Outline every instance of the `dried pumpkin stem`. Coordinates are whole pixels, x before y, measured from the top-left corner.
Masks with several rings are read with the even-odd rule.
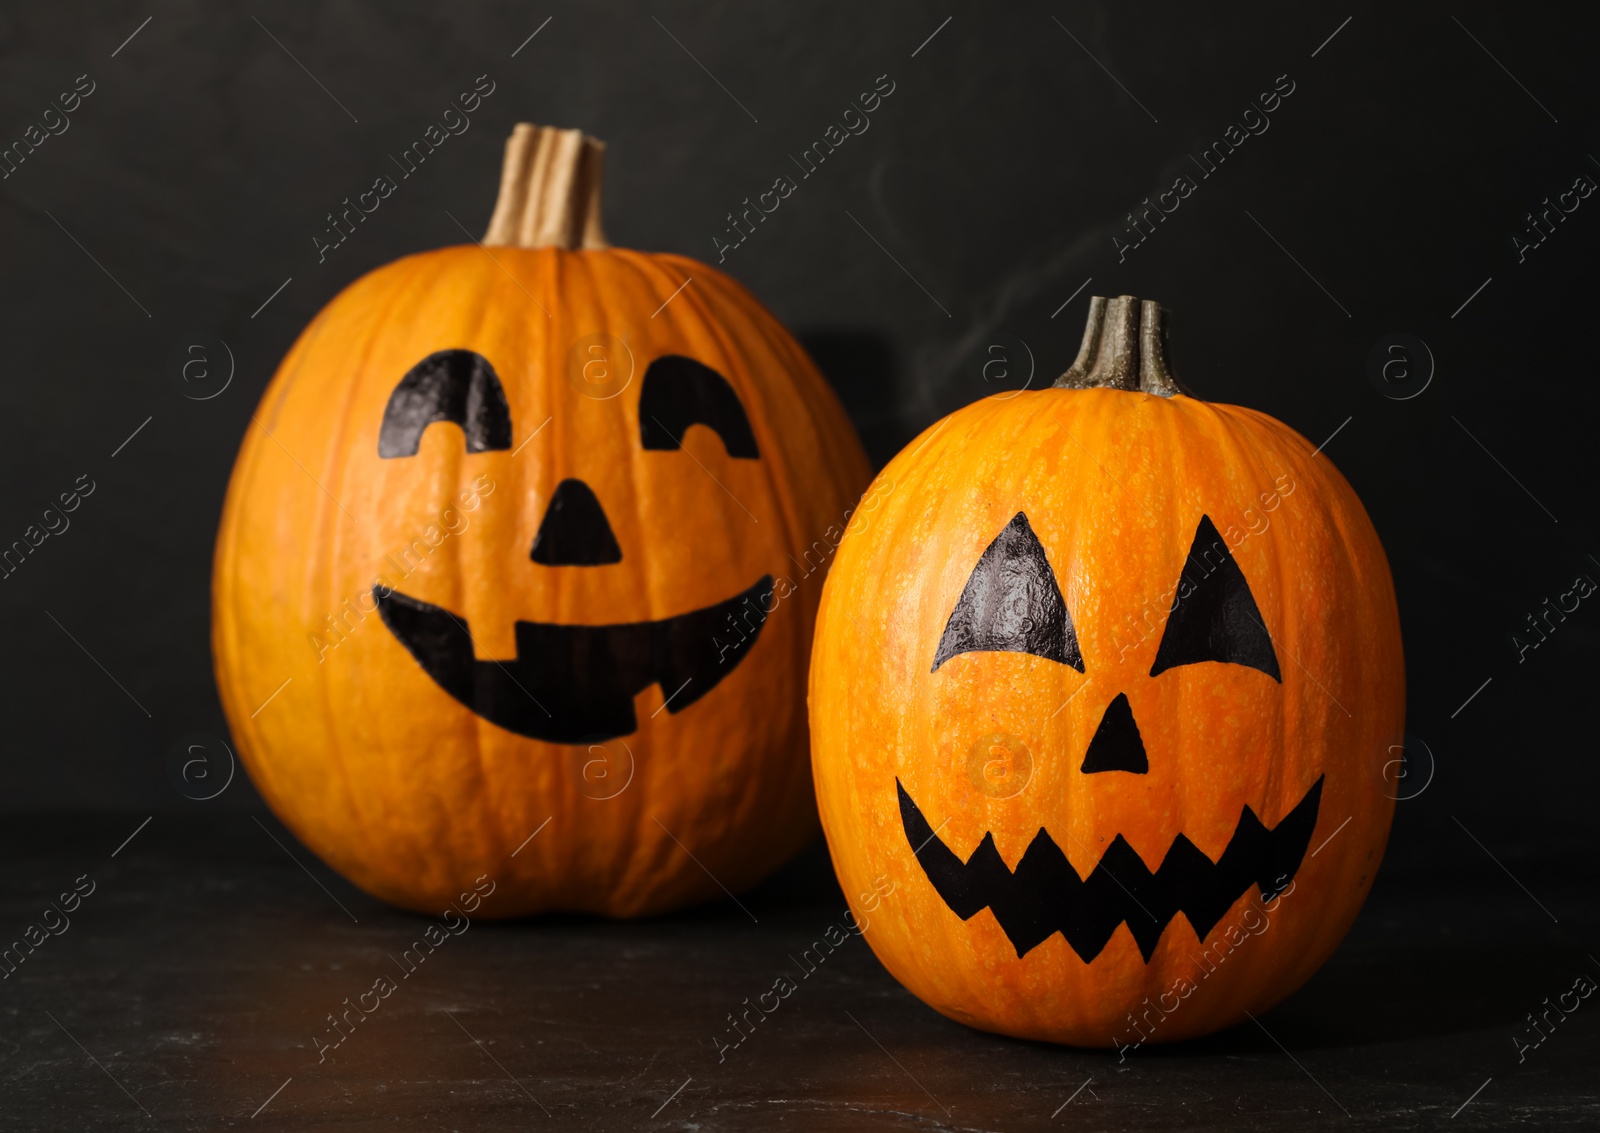
[[[595,249],[608,247],[601,225],[600,199],[604,144],[575,129],[562,129],[518,123],[507,140],[499,194],[484,245]]]
[[[1171,372],[1166,361],[1166,314],[1157,302],[1126,296],[1108,298],[1093,296],[1082,342],[1074,364],[1054,382],[1054,389],[1108,388],[1140,391],[1164,397],[1190,393]]]

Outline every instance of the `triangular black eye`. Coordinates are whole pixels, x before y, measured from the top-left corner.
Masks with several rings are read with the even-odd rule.
[[[1068,665],[1084,673],[1084,666],[1076,634],[1055,577],[1045,553],[1023,512],[1019,512],[985,550],[968,580],[939,642],[933,672],[953,656],[972,651],[1010,651],[1028,653]]]
[[[1273,643],[1245,577],[1209,517],[1202,516],[1179,581],[1177,592],[1150,675],[1155,676],[1170,668],[1207,661],[1240,664],[1264,672],[1281,683],[1281,674]]]

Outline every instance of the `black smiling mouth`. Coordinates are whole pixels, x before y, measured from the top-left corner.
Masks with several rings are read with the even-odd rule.
[[[669,713],[678,713],[709,692],[740,663],[757,638],[769,612],[763,599],[774,582],[770,575],[723,602],[657,621],[590,626],[516,621],[517,654],[512,660],[477,660],[467,622],[445,609],[381,587],[373,589],[380,615],[387,628],[443,690],[489,722],[526,737],[556,743],[594,742],[633,733],[638,727],[632,698],[653,683],[661,686]]]
[[[964,921],[988,906],[1020,958],[1058,930],[1085,964],[1099,956],[1119,924],[1126,922],[1147,964],[1166,926],[1181,911],[1201,941],[1249,887],[1258,886],[1265,901],[1281,893],[1299,869],[1318,817],[1324,777],[1320,777],[1300,801],[1273,829],[1266,828],[1247,804],[1220,860],[1213,862],[1183,834],[1178,835],[1154,874],[1120,833],[1085,880],[1080,878],[1051,836],[1041,827],[1013,871],[1005,863],[989,833],[965,863],[940,840],[904,787],[896,779],[903,827],[911,848],[940,897]]]

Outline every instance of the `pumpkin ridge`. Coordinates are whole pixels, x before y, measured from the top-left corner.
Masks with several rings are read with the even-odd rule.
[[[841,461],[858,461],[857,453],[847,445],[837,443],[837,425],[848,419],[831,385],[808,352],[792,336],[777,333],[780,329],[773,320],[743,317],[747,327],[759,335],[774,355],[806,373],[809,380],[798,384],[797,392],[817,433],[816,440],[826,450],[827,467],[833,469]],[[694,263],[712,293],[721,293],[723,308],[743,313],[756,302],[749,290],[727,274],[707,265],[673,255],[664,255],[662,259]],[[861,474],[869,474],[870,470],[862,461]]]
[[[339,712],[334,699],[333,680],[325,676],[314,683],[326,719],[330,721],[330,738],[337,755],[334,759],[347,796],[347,810],[355,816],[362,835],[370,839],[393,819],[380,810],[373,812],[376,799],[355,788],[349,752],[362,750],[360,741],[344,734],[353,715]],[[413,301],[412,296],[432,288],[454,266],[448,259],[443,266],[429,264],[431,270],[394,272],[384,280],[390,285],[376,304],[381,316],[368,320],[365,334],[350,359],[349,373],[364,375],[371,373],[373,355],[386,329],[396,321],[396,311]],[[354,423],[354,407],[363,392],[363,380],[349,380],[324,459],[331,463],[339,451],[368,428]],[[318,539],[331,542],[334,558],[342,557],[346,545],[337,516],[323,505],[320,514],[326,517],[325,529]],[[327,594],[318,601],[318,608],[337,609],[343,598],[330,575]],[[412,867],[424,873],[426,863],[416,862]],[[365,700],[365,689],[356,694]],[[301,836],[311,846],[309,838]]]
[[[541,290],[539,277],[547,257],[536,255],[532,258],[532,273],[525,272],[529,257],[513,253],[513,267],[506,266],[487,246],[479,249],[495,270],[479,264],[481,299],[471,305],[477,316],[469,332],[460,337],[475,342],[486,339],[489,313],[506,305],[522,305],[517,296],[506,291],[508,283],[525,293],[523,297],[542,308],[536,294]],[[491,726],[481,715],[473,714],[460,725],[464,744],[470,744],[478,774],[477,794],[493,820],[487,824],[487,846],[474,847],[481,852],[491,849],[494,866],[507,860],[507,850],[516,836],[506,829],[506,818],[500,801],[506,797],[498,788],[501,777],[492,772],[490,751],[499,744]],[[467,577],[463,557],[465,549],[460,539],[452,539],[448,576],[451,586],[449,601],[451,610],[466,610],[468,603],[462,580]],[[452,445],[449,450],[447,473],[442,479],[461,485],[465,451]],[[519,327],[532,322],[535,314],[530,309]],[[513,444],[518,443],[515,432],[518,420],[512,417]],[[477,615],[475,610],[465,615],[470,626]],[[527,498],[520,490],[511,497],[517,500]],[[532,274],[526,282],[519,275]],[[521,487],[521,476],[517,475],[517,486]],[[541,311],[549,321],[549,312]],[[524,431],[528,422],[521,421]]]
[[[1262,583],[1259,579],[1250,585],[1263,626],[1278,653],[1288,655],[1279,661],[1280,669],[1287,664],[1300,665],[1298,634],[1293,620],[1287,617],[1287,609],[1293,599],[1288,590],[1295,573],[1284,561],[1284,539],[1267,538],[1267,569],[1262,573],[1275,583],[1265,603]],[[1226,454],[1228,466],[1243,472],[1238,482],[1250,501],[1246,506],[1246,514],[1254,506],[1258,497],[1250,492],[1263,490],[1275,481],[1263,462],[1258,448],[1245,442],[1245,428],[1226,408],[1207,404],[1205,408]],[[1281,761],[1267,761],[1267,777],[1256,797],[1275,800],[1277,809],[1287,805],[1293,789],[1287,781],[1290,776]],[[1286,698],[1273,715],[1277,733],[1282,735],[1292,733],[1290,713],[1299,714],[1303,708]]]
[[[328,676],[319,672],[313,692],[331,725],[330,736],[336,755],[330,762],[336,765],[349,810],[355,817],[355,824],[363,836],[371,837],[373,826],[365,801],[354,787],[347,759],[347,746],[339,732],[339,717],[333,713]],[[323,564],[307,562],[308,572],[302,583],[306,593],[304,601],[313,609],[322,608],[336,610],[344,596],[336,593],[337,587],[332,577],[316,578],[312,572]],[[319,494],[316,524],[319,540],[330,539],[336,555],[343,550],[337,518],[327,507],[328,500]],[[352,403],[359,398],[362,383],[357,379],[346,382],[332,435],[336,439],[343,439],[351,420]],[[364,370],[377,329],[377,320],[368,320],[364,351],[352,371],[359,374]],[[324,477],[337,451],[337,444],[329,444],[322,453]],[[389,284],[385,298],[392,300],[397,281],[402,288],[407,277],[398,274],[384,282]],[[296,827],[291,827],[302,842],[313,846],[312,841]],[[334,498],[336,504],[344,494],[341,490]],[[280,406],[287,405],[287,390]],[[336,482],[336,490],[343,487],[342,482]]]
[[[370,836],[373,826],[360,792],[354,789],[343,743],[335,724],[330,737],[337,754],[330,762],[336,765],[347,807],[355,817],[355,824],[363,835]],[[317,493],[314,501],[316,508],[312,523],[320,539],[332,537],[336,547],[339,543],[336,511],[343,509],[343,481],[335,481],[334,487]],[[333,592],[336,588],[316,576],[317,564],[309,563],[300,583],[300,602],[311,609],[336,609],[343,596]],[[360,395],[360,381],[348,381],[345,386],[337,418],[339,422],[333,436],[341,435],[349,419],[352,401]],[[275,407],[280,422],[303,372],[304,358],[313,352],[308,349],[301,362],[288,372],[289,378]],[[307,846],[320,851],[319,842],[303,824],[284,817],[277,805],[274,810],[287,827]],[[319,672],[312,694],[326,711],[330,708],[328,682],[325,675]],[[398,274],[388,278],[368,281],[368,290],[376,290],[380,282],[387,285],[383,293],[385,298],[392,296],[397,283],[403,284],[406,276]],[[311,477],[319,488],[329,479],[328,465],[333,460],[334,446],[328,445],[322,453],[321,478]],[[377,329],[375,320],[369,320],[365,326],[368,351]],[[335,305],[342,297],[362,298],[353,284],[334,299]],[[321,398],[321,391],[314,388],[298,390],[302,398]],[[264,732],[267,725],[256,725],[255,738],[265,746]],[[278,785],[275,802],[281,799],[283,784]],[[318,323],[326,327],[328,321],[319,316]]]
[[[659,833],[667,829],[652,815],[645,815],[641,797],[627,800],[634,820],[622,830],[613,859],[625,862],[624,873],[630,878],[670,872],[671,853],[677,849]],[[648,254],[618,248],[601,256],[581,258],[567,266],[575,277],[583,280],[584,289],[596,296],[597,321],[612,327],[597,299],[602,287],[623,286],[611,276],[631,274],[635,282],[626,286],[636,286],[648,297],[647,302],[656,310],[658,287],[637,261],[648,258]],[[630,517],[654,505],[644,451],[639,444],[624,445],[628,455],[630,503]],[[665,615],[666,606],[653,572],[642,569],[637,549],[630,570],[635,591],[645,594],[647,618],[655,620]],[[634,413],[627,417],[629,433],[638,435],[636,399],[631,386],[640,384],[651,359],[636,355],[631,360],[635,377],[626,396]],[[660,759],[644,770],[653,785],[670,772]],[[640,725],[645,734],[654,735],[658,717],[650,716]],[[639,900],[634,883],[626,885],[622,898],[630,902]],[[634,524],[636,542],[643,533],[642,525]],[[673,815],[668,818],[676,828],[682,825]],[[655,824],[654,829],[643,822],[648,816]],[[624,334],[632,338],[631,328],[624,328]],[[671,690],[659,689],[663,699]],[[624,562],[628,562],[628,548],[624,548]]]
[[[738,368],[748,398],[758,403],[761,410],[752,419],[752,428],[763,430],[758,436],[758,447],[768,456],[764,472],[772,493],[780,505],[777,512],[785,544],[797,550],[808,550],[814,543],[802,545],[795,533],[802,527],[797,501],[777,475],[776,465],[780,460],[787,464],[791,455],[787,445],[781,443],[770,421],[787,417],[786,408],[772,404],[774,392],[756,379],[748,358],[740,356]],[[783,352],[775,349],[763,320],[748,317],[746,310],[751,299],[743,303],[725,301],[718,306],[744,321],[746,331],[754,331],[774,355],[781,358]],[[808,402],[810,372],[806,364],[795,367],[807,379],[791,385],[798,386],[808,431],[818,431],[817,415]],[[696,294],[690,302],[709,326],[720,329],[724,325],[721,311],[714,311],[706,296]],[[809,759],[797,760],[790,778],[790,788],[803,795],[809,786]],[[803,669],[809,663],[809,650],[804,635],[794,635],[795,664]],[[731,351],[731,342],[718,332],[719,346],[726,352]],[[654,257],[657,266],[669,261],[682,268],[676,257]],[[709,277],[716,283],[723,282],[713,270]],[[687,260],[698,271],[704,266]],[[693,288],[685,286],[683,298]]]

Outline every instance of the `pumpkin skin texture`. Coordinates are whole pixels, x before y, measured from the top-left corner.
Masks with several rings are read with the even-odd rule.
[[[825,589],[810,672],[813,765],[822,823],[841,884],[876,956],[899,981],[936,1010],[971,1027],[1090,1048],[1173,1041],[1211,1033],[1270,1007],[1303,983],[1333,952],[1363,903],[1381,858],[1394,808],[1381,769],[1403,726],[1404,678],[1396,601],[1382,546],[1357,497],[1329,460],[1281,422],[1249,409],[1123,388],[1054,388],[984,399],[937,422],[887,466],[864,498],[877,504],[847,530]],[[1229,646],[1242,661],[1193,660],[1227,634],[1176,634],[1173,607],[1202,518],[1208,516],[1247,585],[1263,637]],[[1020,546],[1023,513],[1064,599],[1077,652],[1024,623],[1052,605],[1014,582],[1040,582],[1020,558],[1008,562],[1010,615],[1001,610],[981,633],[952,626],[975,568],[993,543]],[[1187,909],[1147,936],[1148,958],[1131,930],[1198,885],[1150,883],[1170,852],[1207,878],[1230,845],[1263,844],[1251,821],[1279,836],[1260,866],[1273,877],[1239,873],[1209,896],[1213,920],[1197,938]],[[1004,871],[987,879],[949,903],[932,879],[997,852]],[[1109,937],[1083,930],[1084,956],[1053,923],[1080,925],[1089,912],[1077,881],[1097,886]],[[1074,877],[1039,882],[1057,846]],[[1023,636],[997,646],[994,634],[1008,625]],[[1191,594],[1213,585],[1202,566]],[[907,820],[907,798],[926,826]]]
[[[717,271],[687,258],[607,248],[463,246],[413,255],[368,274],[335,298],[299,337],[263,396],[231,479],[214,564],[214,649],[218,685],[245,767],[275,814],[323,860],[365,891],[399,906],[436,913],[484,876],[495,882],[483,915],[506,917],[556,909],[632,917],[680,907],[752,885],[815,836],[816,819],[808,772],[804,679],[821,576],[801,577],[791,563],[846,513],[870,475],[864,454],[834,396],[801,349],[745,290]],[[503,392],[509,435],[480,382],[451,419],[424,425],[409,456],[389,437],[398,383],[422,361],[443,350],[472,352],[490,365]],[[749,433],[673,419],[671,390],[649,416],[675,420],[670,443],[645,448],[640,406],[655,360],[691,358],[730,386]],[[665,630],[627,630],[559,650],[571,627],[639,626],[699,611],[692,664]],[[631,714],[633,727],[579,737],[601,696],[590,688],[631,664],[637,671],[608,715]],[[466,622],[470,649],[427,671],[414,650],[442,649],[440,623]],[[615,553],[583,558],[584,539],[608,529]],[[473,681],[514,697],[472,705]],[[561,510],[589,524],[551,534]],[[423,629],[404,639],[407,609]]]

